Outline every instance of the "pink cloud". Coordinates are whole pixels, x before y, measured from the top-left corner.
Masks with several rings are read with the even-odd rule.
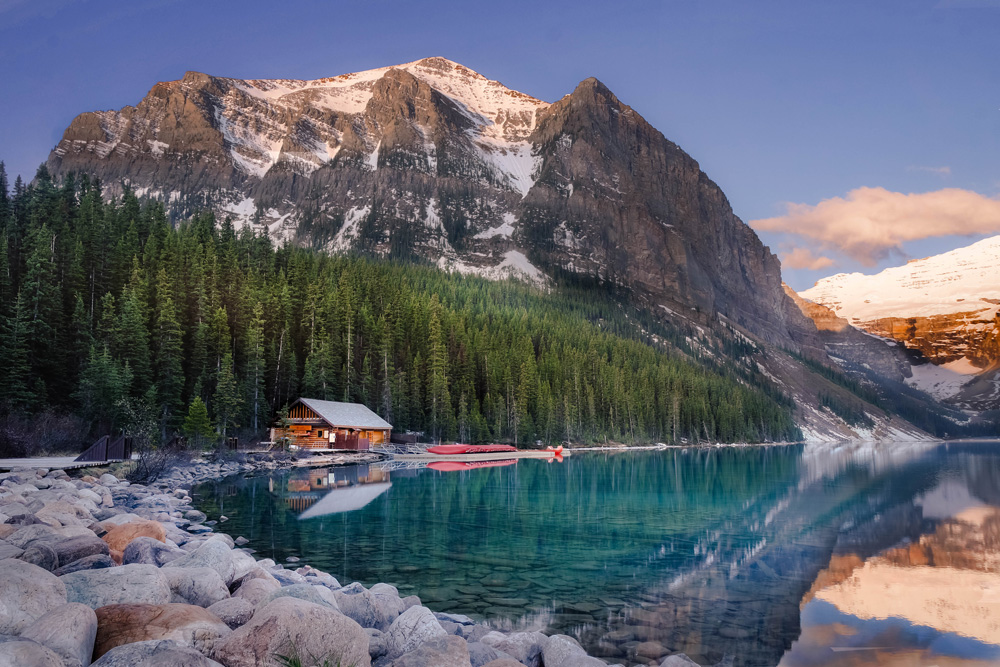
[[[830,267],[835,264],[834,260],[828,257],[815,255],[810,249],[802,247],[797,247],[781,256],[781,261],[784,268],[817,270]]]
[[[760,231],[786,232],[813,240],[826,250],[837,250],[871,267],[894,251],[902,253],[902,244],[909,241],[942,236],[991,234],[1000,232],[1000,199],[988,197],[972,191],[951,188],[925,193],[899,193],[880,188],[863,187],[850,191],[847,196],[827,199],[815,205],[786,203],[786,215],[751,221],[751,226]]]

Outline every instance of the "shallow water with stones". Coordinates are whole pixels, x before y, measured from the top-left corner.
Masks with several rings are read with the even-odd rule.
[[[629,665],[656,664],[668,653],[682,651],[705,665],[733,654],[737,666],[875,665],[906,658],[907,664],[1000,665],[1000,628],[973,618],[1000,612],[1000,442],[968,444],[883,445],[880,452],[817,454],[800,446],[702,448],[575,454],[561,462],[530,459],[456,472],[381,464],[305,469],[205,483],[192,490],[198,507],[212,518],[229,517],[215,529],[246,537],[257,554],[295,567],[306,563],[334,575],[342,582],[393,583],[403,595],[417,594],[433,610],[467,614],[507,628],[521,627],[574,635],[594,655]],[[942,605],[974,610],[941,614]]]

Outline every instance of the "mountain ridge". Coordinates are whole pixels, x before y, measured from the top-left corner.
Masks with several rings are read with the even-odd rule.
[[[541,285],[559,274],[626,287],[644,305],[707,324],[717,312],[764,339],[817,356],[821,349],[807,322],[782,292],[778,260],[733,212],[724,194],[693,159],[591,76],[552,104],[513,90],[453,61],[437,57],[394,66],[308,81],[224,78],[189,72],[179,81],[157,83],[137,106],[78,115],[49,157],[48,168],[57,178],[74,171],[98,176],[113,195],[127,182],[141,194],[161,199],[176,219],[207,207],[242,224],[268,229],[272,237],[331,251],[422,257],[443,268],[496,278],[515,276]]]

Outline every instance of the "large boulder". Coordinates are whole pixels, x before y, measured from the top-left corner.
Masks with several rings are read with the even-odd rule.
[[[3,539],[10,544],[23,549],[30,543],[36,540],[53,541],[65,538],[62,534],[54,528],[45,524],[31,524],[22,526]]]
[[[59,566],[66,565],[83,558],[95,555],[109,555],[109,547],[105,541],[91,533],[87,535],[80,535],[51,542],[58,556]]]
[[[214,658],[229,667],[280,666],[279,656],[303,658],[322,664],[328,658],[331,664],[358,667],[370,667],[369,645],[368,635],[357,623],[332,608],[290,597],[280,597],[256,612],[250,621],[217,643],[211,653]]]
[[[554,635],[547,638],[541,645],[542,664],[546,667],[606,667],[607,663],[597,658],[587,656],[586,652],[576,640],[566,635]]]
[[[165,564],[183,556],[187,553],[181,549],[173,547],[151,537],[140,536],[132,540],[123,551],[122,564],[129,564],[136,563],[153,565],[160,568]]]
[[[167,568],[179,567],[184,568],[209,567],[215,570],[227,586],[233,582],[235,575],[235,567],[232,556],[232,551],[224,542],[217,540],[208,540],[191,552],[167,563],[162,567]]]
[[[69,603],[56,608],[39,618],[22,633],[22,637],[38,642],[59,655],[66,667],[86,667],[91,663],[98,623],[96,613],[88,606],[76,603]]]
[[[415,606],[407,610],[394,620],[386,632],[385,640],[386,656],[390,659],[394,659],[411,651],[424,642],[448,635],[429,608],[421,606]]]
[[[98,658],[119,645],[153,640],[168,639],[191,645],[205,653],[216,640],[229,634],[231,630],[221,619],[205,609],[193,605],[172,603],[159,605],[139,604],[115,604],[102,607],[96,611],[98,623],[97,634],[93,655]]]
[[[36,620],[57,607],[67,603],[67,593],[65,585],[59,578],[37,566],[14,559],[0,560],[0,634],[19,634]]]
[[[92,667],[224,667],[219,663],[210,659],[195,649],[173,640],[153,640],[126,644],[112,649],[93,664]]]
[[[165,542],[166,534],[163,525],[157,521],[139,519],[120,524],[111,528],[102,538],[109,546],[112,558],[117,562],[122,562],[123,553],[126,547],[135,539],[139,537],[149,537],[161,542]]]
[[[482,667],[491,662],[502,659],[508,659],[513,660],[510,655],[486,645],[478,641],[470,641],[467,646],[470,655],[470,659],[472,667]]]
[[[231,628],[235,629],[247,623],[252,617],[255,610],[255,606],[245,599],[234,597],[219,601],[208,607],[208,610],[217,616]]]
[[[79,602],[95,609],[112,604],[162,604],[169,603],[172,596],[168,580],[161,570],[151,565],[130,564],[111,568],[79,571],[64,575],[58,579],[65,585],[67,598],[71,602]]]
[[[109,555],[98,554],[79,559],[62,566],[52,572],[53,574],[60,577],[70,573],[85,570],[109,568],[116,565]]]
[[[243,598],[255,606],[267,598],[274,592],[282,588],[279,582],[273,579],[256,578],[245,582],[233,593],[233,597]]]
[[[171,602],[191,604],[201,607],[208,607],[217,602],[230,597],[229,590],[217,572],[211,568],[205,567],[197,568],[162,568],[161,572],[167,579],[171,592]]]
[[[59,564],[58,554],[52,544],[44,540],[35,540],[28,544],[18,559],[37,566],[47,571],[53,571],[58,568]]]
[[[24,551],[23,549],[11,544],[7,543],[4,541],[0,540],[0,560],[4,560],[10,558],[16,558],[21,555]]]
[[[694,661],[685,654],[683,653],[677,653],[667,657],[660,663],[660,667],[701,667],[698,663]]]
[[[364,627],[386,630],[403,610],[403,605],[395,588],[385,584],[377,584],[370,589],[366,589],[362,584],[355,582],[333,592],[341,611]]]
[[[0,667],[63,667],[63,662],[59,655],[50,649],[30,639],[19,637],[0,638]]]
[[[471,667],[470,654],[466,642],[458,636],[448,636],[432,639],[423,643],[414,650],[399,657],[392,662],[392,667]]]
[[[540,667],[542,646],[548,638],[540,632],[519,632],[508,634],[496,632],[491,632],[482,637],[479,641],[510,655],[527,667]]]
[[[523,667],[522,663],[517,661],[512,658],[500,658],[484,664],[483,667]]]
[[[294,584],[294,585],[282,587],[269,593],[265,598],[258,603],[257,607],[264,607],[273,600],[282,597],[292,597],[322,605],[331,607],[340,611],[337,600],[331,591],[324,586],[305,584]]]

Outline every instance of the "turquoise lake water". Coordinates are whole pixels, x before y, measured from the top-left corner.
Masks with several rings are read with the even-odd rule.
[[[230,517],[215,529],[246,537],[258,556],[284,562],[290,557],[335,575],[342,582],[389,582],[436,610],[468,614],[506,628],[528,628],[574,635],[594,654],[625,665],[656,664],[669,652],[682,651],[706,665],[732,655],[737,666],[885,665],[971,667],[1000,664],[1000,442],[942,445],[899,445],[879,454],[864,452],[817,455],[800,446],[723,448],[578,454],[559,462],[529,459],[501,466],[452,471],[374,465],[308,469],[208,483],[194,489],[196,504],[212,518]]]

